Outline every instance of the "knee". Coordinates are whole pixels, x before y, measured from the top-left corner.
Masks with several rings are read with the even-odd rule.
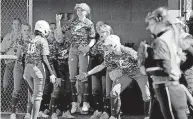
[[[70,79],[75,79],[75,77],[77,74],[77,69],[79,68],[75,67],[70,67],[69,69],[69,73]],[[69,64],[69,66],[73,65],[74,64]]]
[[[20,92],[20,90],[14,90],[12,94],[12,97],[17,98],[19,98]]]
[[[121,92],[121,84],[119,84],[121,83],[117,84],[113,87],[111,92],[110,95],[113,96],[119,96]]]
[[[34,95],[33,99],[34,101],[37,100],[42,100],[42,98],[43,92],[39,92],[35,95]]]
[[[149,91],[145,91],[144,93],[143,91],[142,98],[143,96],[143,101],[145,101],[145,102],[150,100],[151,98],[150,92]]]
[[[70,77],[69,78],[71,83],[75,83],[76,81],[75,75],[70,75]]]
[[[117,97],[116,96],[116,95],[112,90],[110,93],[110,97],[113,98]]]
[[[151,98],[150,97],[144,98],[143,96],[143,101],[146,102],[150,102],[151,100]]]
[[[59,94],[59,92],[55,91],[51,94],[52,99],[53,98],[58,98]]]

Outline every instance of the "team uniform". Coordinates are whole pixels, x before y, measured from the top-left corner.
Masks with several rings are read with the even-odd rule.
[[[4,38],[1,44],[1,52],[6,54],[7,55],[15,55],[17,54],[17,50],[15,46],[17,41],[21,39],[21,34],[19,31],[16,35],[14,32],[10,32],[12,33],[8,33]],[[3,88],[6,89],[8,85],[9,80],[13,78],[9,76],[12,74],[13,74],[13,70],[15,65],[15,60],[5,60],[6,67],[5,70],[3,80]]]
[[[79,105],[77,102],[77,97],[76,80],[75,76],[77,75],[78,69],[78,65],[79,67],[79,72],[86,72],[88,68],[89,63],[88,54],[85,54],[79,51],[78,48],[82,46],[83,47],[87,46],[89,44],[90,40],[90,39],[94,39],[95,35],[94,25],[93,24],[91,20],[87,19],[83,22],[77,19],[71,23],[70,28],[70,29],[72,36],[70,40],[71,44],[69,52],[69,62],[68,60],[70,79],[71,83],[72,99],[73,104],[72,105],[72,109],[77,109],[78,105]],[[88,102],[88,83],[87,81],[82,83],[80,82],[78,83],[83,85],[80,88],[84,91],[80,94],[83,94],[83,102]],[[72,110],[70,111],[74,113],[74,110]]]
[[[121,103],[120,105],[120,93],[124,91],[129,85],[134,78],[137,81],[142,93],[143,100],[149,100],[150,98],[150,94],[148,84],[148,78],[140,73],[139,68],[137,61],[137,52],[130,48],[129,48],[122,46],[121,45],[121,50],[122,54],[120,55],[118,55],[112,52],[113,53],[106,53],[104,57],[104,64],[107,68],[110,77],[113,82],[111,92],[111,115],[115,117],[118,117],[119,115]],[[114,93],[115,88],[118,86],[119,84],[121,87],[119,94]],[[115,77],[113,75],[116,73],[120,74],[119,75]]]
[[[51,97],[51,94],[53,90],[53,85],[50,81],[50,77],[49,79],[50,73],[47,67],[45,67],[45,77],[46,75],[45,80],[45,82],[43,94],[43,99],[41,103],[40,114],[39,112],[39,117],[44,117],[44,115],[49,113],[50,110],[49,109],[48,111]],[[50,53],[48,57],[50,65],[53,66],[53,58],[52,58],[54,50],[53,47],[53,42],[55,39],[53,41],[53,37],[51,33],[51,36],[49,33],[48,42]]]
[[[183,62],[180,68],[181,68],[181,70],[185,73],[183,73],[187,83],[188,88],[191,94],[193,95],[193,67],[191,62],[193,58],[193,57],[187,50],[187,48],[192,47],[193,43],[192,36],[190,34],[186,33],[182,33],[181,36],[182,41],[181,44],[182,50],[185,51],[186,55],[186,61]]]
[[[106,69],[103,69],[102,71],[96,74],[92,75],[92,93],[93,97],[94,109],[100,112],[103,110],[103,104],[102,106],[103,102],[102,104],[103,100],[103,97],[105,97],[106,91],[105,86],[106,88]],[[104,61],[104,52],[102,44],[104,43],[104,40],[101,40],[99,35],[96,35],[96,37],[97,43],[92,47],[90,51],[91,61],[91,69],[100,64]]]
[[[56,105],[56,99],[60,99],[62,101],[59,101],[60,103],[59,107],[58,107],[60,110],[65,112],[69,110],[70,109],[71,99],[71,92],[69,76],[68,61],[68,52],[69,46],[70,44],[66,42],[60,43],[59,43],[56,41],[54,41],[52,49],[52,53],[51,54],[50,59],[56,72],[57,76],[57,78],[59,78],[61,82],[61,85],[54,85],[54,87],[53,91],[51,95],[51,101],[50,105],[52,109],[51,109],[52,114],[55,113]],[[64,117],[64,114],[63,115]]]
[[[45,80],[45,67],[43,63],[43,58],[42,60],[43,55],[49,55],[49,48],[47,40],[38,35],[39,36],[35,36],[27,45],[27,49],[24,50],[26,51],[25,62],[24,79],[26,80],[28,84],[32,94],[31,95],[31,100],[32,104],[36,103],[36,101],[41,102],[43,93],[44,86]],[[35,107],[32,109],[36,108],[38,107]]]
[[[176,50],[172,50],[177,48],[173,42],[173,33],[172,29],[169,30],[164,32],[159,35],[153,42],[151,46],[151,47],[153,51],[153,60],[156,61],[154,67],[162,67],[164,71],[160,71],[156,73],[151,76],[153,80],[154,89],[156,96],[157,99],[160,105],[161,111],[165,119],[174,119],[172,118],[181,119],[187,119],[186,113],[187,103],[187,95],[184,86],[178,83],[181,74],[180,71],[179,66],[180,60],[181,62],[179,55],[176,53],[181,49]]]
[[[17,57],[17,61],[16,59],[15,65],[13,70],[14,86],[14,87],[12,95],[12,112],[15,113],[15,109],[16,109],[15,107],[18,101],[18,99],[20,95],[21,86],[23,78],[24,69],[25,65],[24,58],[24,50],[27,44],[26,40],[25,42],[24,39],[20,38],[22,39],[19,39],[15,42],[14,47],[15,45],[15,50],[17,51],[16,55]]]

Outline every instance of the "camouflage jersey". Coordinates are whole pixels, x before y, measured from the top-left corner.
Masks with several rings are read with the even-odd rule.
[[[84,22],[83,22],[77,19],[75,20],[70,24],[70,28],[69,28],[72,35],[71,39],[70,40],[71,44],[72,42],[72,46],[76,45],[80,46],[79,45],[85,46],[89,44],[90,40],[90,39],[94,39],[95,35],[94,25],[93,24],[91,20],[87,19],[86,18]]]
[[[50,42],[49,43],[48,41],[50,53],[48,57],[50,65],[51,64],[53,64],[55,60],[56,60],[55,55],[54,43],[53,42],[55,42],[56,41]]]
[[[42,56],[45,55],[49,55],[49,48],[48,43],[46,39],[40,36],[34,36],[36,37],[31,40],[33,41],[29,41],[31,42],[27,44],[26,54],[25,61],[26,64],[32,64],[37,66],[37,65],[43,61]]]
[[[104,40],[103,40],[99,38],[98,42],[91,48],[90,52],[92,56],[95,56],[99,54],[103,56],[104,56],[104,49],[103,48]]]
[[[124,74],[128,74],[130,76],[135,76],[138,71],[139,71],[139,67],[137,61],[137,52],[131,48],[127,47],[121,46],[121,50],[122,54],[120,55],[118,55],[113,52],[105,53],[104,60],[104,64],[107,68],[107,70],[111,71],[115,69],[121,69],[123,74],[124,76]]]
[[[18,43],[17,41],[15,47],[17,50],[17,54],[16,54],[18,58],[17,61],[17,63],[22,63],[24,66],[24,61],[26,52],[25,49],[27,49],[27,44],[28,46],[29,41],[24,41],[24,39],[20,38],[22,39],[18,40]]]
[[[61,43],[58,43],[56,40],[53,44],[54,52],[55,61],[56,61],[58,65],[63,64],[67,64],[68,62],[67,63],[68,57],[68,52],[69,44],[65,42]]]
[[[0,47],[1,47],[0,50],[2,52],[6,54],[7,55],[17,55],[17,46],[18,44],[22,44],[21,41],[22,41],[21,38],[21,32],[16,33],[16,34],[13,32],[6,34],[5,37],[4,37]],[[7,64],[16,61],[14,60],[5,60],[6,65]]]

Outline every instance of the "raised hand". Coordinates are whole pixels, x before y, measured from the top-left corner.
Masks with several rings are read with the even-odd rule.
[[[59,22],[62,18],[62,14],[56,14],[56,22]]]

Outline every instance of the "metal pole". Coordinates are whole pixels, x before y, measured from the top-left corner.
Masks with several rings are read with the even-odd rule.
[[[29,6],[28,9],[29,7],[28,16],[29,14],[28,18],[29,16],[28,20],[30,27],[31,25],[32,31],[33,29],[33,0],[29,0],[29,4],[28,2]]]

